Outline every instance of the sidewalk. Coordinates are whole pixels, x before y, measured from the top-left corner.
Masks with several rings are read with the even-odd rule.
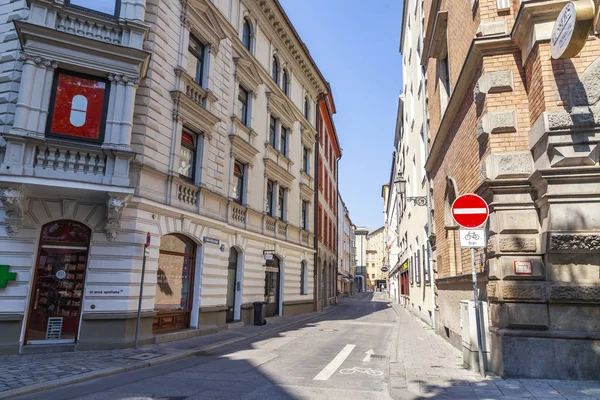
[[[137,349],[130,349],[99,351],[0,356],[0,399],[41,391],[119,373],[152,366],[202,354],[209,353],[219,348],[248,340],[252,338],[265,335],[293,325],[319,318],[333,312],[337,307],[331,306],[322,311],[291,317],[275,317],[267,319],[267,324],[263,326],[249,325],[234,329],[221,331],[212,334],[160,344],[144,346]]]
[[[527,379],[510,379],[506,380],[492,376],[482,379],[478,373],[463,368],[462,353],[434,332],[432,328],[420,320],[400,305],[391,303],[399,318],[397,343],[392,350],[390,368],[390,393],[394,399],[415,399],[424,398],[447,399],[550,399],[595,400],[600,399],[600,382]]]

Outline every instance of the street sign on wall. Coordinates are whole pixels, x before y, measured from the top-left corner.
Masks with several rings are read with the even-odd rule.
[[[477,195],[473,194],[466,194],[457,198],[452,205],[452,216],[457,224],[464,228],[475,228],[479,227],[485,223],[489,215],[489,208],[484,199]]]

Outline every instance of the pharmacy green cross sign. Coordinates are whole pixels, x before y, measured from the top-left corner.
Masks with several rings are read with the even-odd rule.
[[[10,281],[15,281],[17,276],[17,274],[13,272],[9,272],[9,266],[7,265],[0,265],[0,288],[4,288],[7,286],[7,282]]]

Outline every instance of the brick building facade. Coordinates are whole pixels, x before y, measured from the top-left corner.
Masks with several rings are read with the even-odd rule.
[[[597,82],[600,72],[599,43],[596,28],[578,57],[554,61],[550,55],[550,36],[555,19],[566,1],[512,1],[490,0],[468,1],[424,0],[423,65],[426,69],[429,124],[429,155],[426,165],[432,184],[432,203],[434,214],[434,231],[431,237],[436,268],[436,331],[461,347],[459,307],[461,300],[472,299],[469,252],[458,245],[458,229],[449,213],[453,200],[461,194],[473,192],[482,195],[490,206],[491,215],[487,224],[488,244],[485,252],[479,251],[476,257],[481,300],[486,301],[489,316],[487,332],[488,369],[503,376],[585,379],[599,379],[598,335],[600,316],[600,288],[598,278],[600,271],[600,175],[598,146],[600,126],[596,113],[600,97]],[[531,266],[531,270],[517,270],[517,261]]]
[[[318,159],[317,163],[318,173],[318,189],[317,196],[318,200],[317,223],[318,240],[317,279],[318,284],[317,297],[317,304],[319,309],[327,305],[335,304],[338,288],[338,166],[338,162],[341,157],[341,150],[333,119],[336,109],[330,88],[327,93],[318,99]]]

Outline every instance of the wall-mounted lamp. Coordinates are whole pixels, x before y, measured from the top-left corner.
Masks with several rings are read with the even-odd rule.
[[[427,206],[427,196],[405,197],[407,181],[403,177],[401,174],[398,174],[396,179],[394,182],[397,194],[403,197],[405,201],[410,202],[417,206]]]

